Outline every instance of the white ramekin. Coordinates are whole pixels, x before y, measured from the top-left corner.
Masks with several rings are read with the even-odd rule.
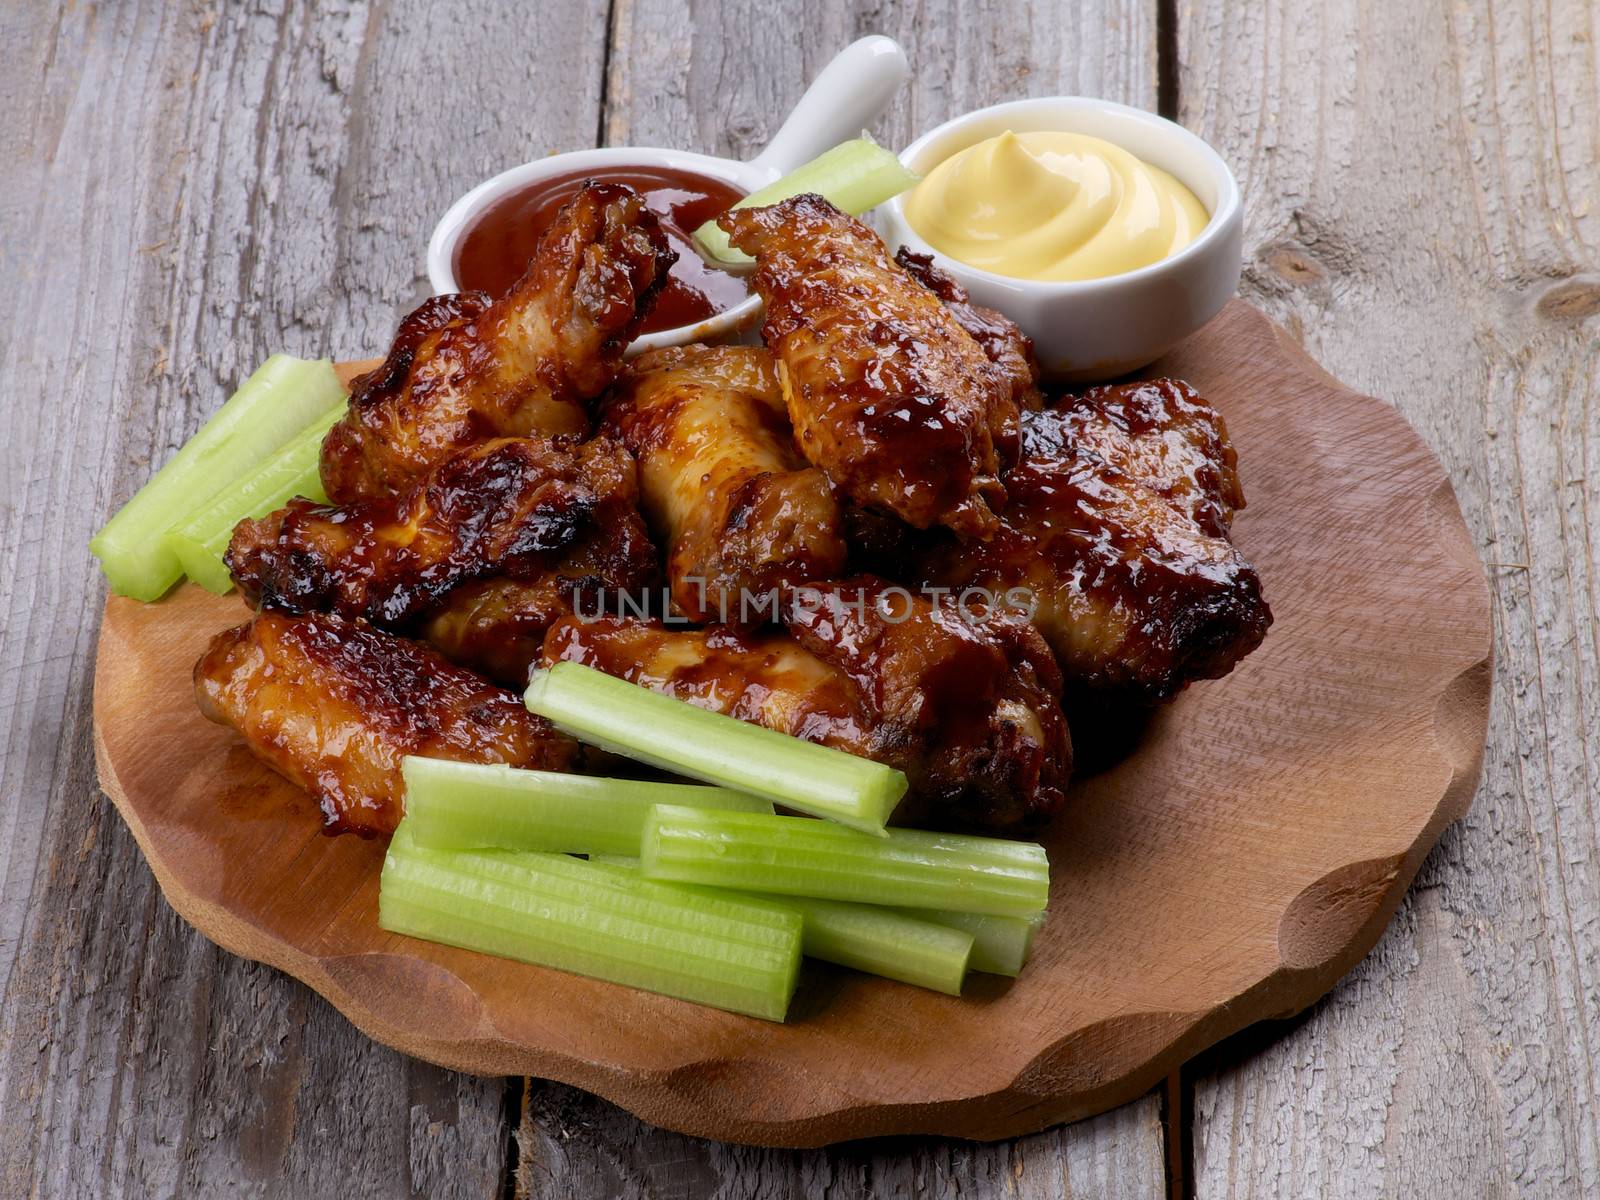
[[[900,196],[881,208],[879,222],[890,245],[933,255],[936,265],[958,280],[978,303],[1003,311],[1033,338],[1042,369],[1050,378],[1070,383],[1110,379],[1145,366],[1216,315],[1236,291],[1241,272],[1242,206],[1237,184],[1227,164],[1205,141],[1169,120],[1115,102],[1081,97],[1051,97],[1011,102],[981,109],[944,123],[913,142],[900,156],[907,167],[922,175],[953,154],[1001,132],[1062,131],[1098,136],[1165,170],[1189,187],[1211,215],[1199,238],[1169,259],[1117,276],[1081,282],[1024,281],[966,265],[934,250],[909,226]]]
[[[476,186],[453,204],[434,229],[427,251],[428,280],[437,294],[459,291],[453,267],[460,239],[487,207],[538,180],[593,168],[623,165],[675,168],[710,176],[748,193],[766,185],[838,143],[854,137],[881,114],[910,72],[902,47],[889,38],[876,34],[853,42],[824,67],[762,153],[747,162],[657,147],[621,147],[560,153],[512,168]],[[629,352],[723,337],[750,326],[760,314],[761,300],[754,294],[740,304],[696,324],[642,335],[630,345]]]

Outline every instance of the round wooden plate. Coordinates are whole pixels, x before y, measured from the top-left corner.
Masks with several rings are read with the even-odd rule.
[[[382,843],[322,836],[314,803],[253,759],[235,735],[202,719],[191,695],[191,666],[212,633],[247,617],[239,600],[186,587],[150,606],[112,597],[105,611],[95,681],[96,750],[102,784],[134,832],[173,908],[216,943],[304,979],[372,1037],[412,1055],[471,1072],[544,1076],[587,1088],[666,1128],[737,1142],[801,1147],[872,1135],[928,1133],[999,1139],[1095,1113],[1140,1094],[1187,1057],[1258,1019],[1290,1015],[1315,1001],[1373,945],[1430,846],[1471,800],[1486,730],[1491,648],[1488,588],[1443,468],[1391,406],[1339,386],[1260,313],[1240,301],[1151,371],[1185,377],[1223,411],[1238,447],[1249,505],[1236,524],[1236,540],[1258,567],[1277,620],[1263,647],[1225,679],[1193,687],[1153,720],[1134,754],[1075,785],[1070,808],[1047,834],[1053,882],[1050,920],[1020,980],[975,975],[959,999],[809,963],[787,1025],[747,1019],[617,986],[389,935],[375,921]]]

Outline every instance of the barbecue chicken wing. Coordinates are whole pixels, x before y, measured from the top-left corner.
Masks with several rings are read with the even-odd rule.
[[[527,685],[529,667],[539,658],[546,630],[559,618],[575,610],[589,615],[647,603],[660,569],[655,554],[638,518],[605,526],[598,536],[576,544],[550,569],[532,580],[490,578],[455,590],[420,628],[420,635],[453,662],[477,671],[505,685],[521,689]]]
[[[959,545],[947,539],[923,553],[923,580],[959,589],[974,588],[1026,608],[1054,651],[1069,687],[1151,702],[1166,700],[1194,680],[1222,676],[1260,643],[1272,619],[1256,572],[1226,538],[1227,518],[1243,502],[1222,420],[1184,385],[1163,382],[1098,389],[1064,407],[1023,417],[1023,458],[1007,478],[1009,502],[997,533],[988,543]]]
[[[607,387],[676,256],[654,218],[634,192],[618,184],[587,184],[564,209],[542,238],[526,274],[508,295],[492,303],[484,293],[435,297],[406,319],[383,366],[356,381],[348,413],[330,432],[323,445],[321,472],[326,493],[336,504],[393,494],[466,445],[497,436],[583,434],[589,427],[587,402]]]
[[[574,661],[725,715],[868,757],[881,755],[876,719],[846,675],[808,651],[779,630],[750,631],[723,626],[688,629],[623,615],[592,617],[568,615],[554,623],[545,638],[543,662]]]
[[[262,519],[241,521],[226,552],[229,570],[248,602],[288,612],[332,611],[401,631],[442,605],[456,588],[492,576],[501,576],[537,591],[541,613],[560,595],[563,580],[594,578],[619,589],[647,583],[656,573],[654,551],[636,507],[637,487],[634,462],[618,443],[600,438],[573,449],[546,439],[508,438],[481,442],[436,466],[402,494],[339,508],[300,499]]]
[[[801,452],[855,503],[895,515],[915,528],[945,525],[966,540],[990,535],[1006,492],[998,480],[1017,413],[1012,383],[936,296],[896,264],[877,234],[815,195],[801,195],[769,207],[730,210],[717,220],[734,245],[757,259],[754,285],[767,305],[763,336],[777,359],[789,414]]]
[[[1034,353],[1032,340],[1015,323],[997,310],[974,304],[961,284],[933,264],[932,256],[918,254],[903,246],[895,254],[895,261],[915,279],[941,300],[954,318],[973,338],[1009,381],[1017,411],[1033,411],[1042,407],[1044,400],[1039,388],[1040,371]],[[1007,462],[1015,460],[1017,430],[1013,429],[1010,452],[1004,456]]]
[[[196,700],[205,717],[238,730],[254,754],[319,801],[328,833],[352,831],[365,836],[392,832],[403,813],[402,757],[410,754],[550,770],[566,770],[577,759],[577,746],[526,710],[517,696],[447,662],[423,646],[333,615],[291,616],[268,612],[217,636],[195,667]]]
[[[772,619],[777,612],[765,601],[797,583],[839,576],[845,561],[840,508],[825,474],[804,461],[794,448],[771,356],[761,348],[693,346],[652,351],[632,361],[606,403],[601,428],[623,441],[638,462],[643,509],[667,549],[667,570],[674,607],[691,620],[750,624]]]
[[[1234,512],[1246,505],[1237,472],[1237,457],[1221,416],[1185,382],[1173,378],[1091,388],[1078,397],[1063,399],[1061,433],[1162,498],[1191,518],[1211,537],[1228,537]]]
[[[1000,611],[933,601],[868,574],[842,582],[794,591],[786,600],[783,623],[798,643],[846,674],[895,739],[912,737],[925,757],[902,766],[917,785],[918,796],[934,819],[1011,830],[1035,828],[1060,807],[1072,760],[1070,738],[1057,701],[1063,680],[1046,642],[1026,621]]]
[[[1056,699],[1061,680],[1047,646],[1027,622],[1000,614],[974,614],[971,623],[949,604],[937,605],[873,578],[792,589],[784,603],[787,632],[744,633],[728,628],[681,630],[615,616],[590,621],[569,616],[552,626],[545,643],[545,661],[575,660],[705,708],[898,767],[908,774],[912,790],[896,819],[1015,832],[1035,828],[1060,807],[1071,760],[1070,739]]]

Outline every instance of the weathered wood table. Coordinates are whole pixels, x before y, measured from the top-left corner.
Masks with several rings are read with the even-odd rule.
[[[1078,5],[880,1],[843,15],[827,5],[606,0],[438,5],[415,1],[22,3],[1,10],[0,393],[4,423],[0,566],[0,1195],[975,1196],[1574,1196],[1600,1193],[1600,633],[1600,320],[1600,14],[1579,0],[1373,4],[1348,0],[1086,0]],[[877,132],[892,145],[966,107],[1059,91],[1108,96],[1171,114],[1218,145],[1237,171],[1248,201],[1244,294],[1280,319],[1341,380],[1394,401],[1446,462],[1494,583],[1498,666],[1483,783],[1469,819],[1446,834],[1375,953],[1308,1015],[1221,1046],[1145,1099],[1098,1119],[999,1146],[909,1140],[800,1153],[733,1148],[663,1133],[571,1088],[457,1076],[373,1045],[298,982],[219,952],[176,919],[93,777],[89,681],[103,586],[84,547],[91,533],[270,351],[355,356],[381,349],[397,315],[423,294],[422,246],[435,217],[462,188],[502,167],[552,150],[635,141],[742,155],[758,150],[821,63],[853,37],[878,30],[902,40],[917,74]]]

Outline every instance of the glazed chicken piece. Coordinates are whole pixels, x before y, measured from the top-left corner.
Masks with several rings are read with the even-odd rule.
[[[1034,411],[1043,406],[1044,399],[1038,387],[1040,374],[1031,339],[1015,323],[997,310],[974,304],[961,284],[933,264],[932,256],[919,254],[902,245],[894,260],[915,279],[941,300],[957,321],[975,340],[994,364],[999,367],[1011,384],[1013,400],[1019,411]],[[1007,462],[1015,460],[1015,430]]]
[[[355,832],[365,837],[393,831],[404,811],[401,759],[409,754],[550,770],[567,770],[577,758],[577,745],[528,712],[517,696],[447,662],[423,646],[333,615],[291,616],[268,612],[216,636],[194,670],[197,701],[205,717],[239,731],[254,754],[319,801],[327,833]]]
[[[1027,414],[1023,421],[1023,459],[1006,479],[1010,501],[995,537],[982,545],[959,545],[947,539],[923,554],[923,580],[958,589],[975,588],[1027,611],[1053,649],[1069,688],[1152,703],[1169,698],[1193,680],[1222,676],[1261,642],[1272,619],[1257,573],[1227,539],[1225,518],[1243,502],[1222,420],[1182,384],[1164,383],[1097,390],[1064,408]],[[1136,411],[1151,415],[1158,401],[1171,405],[1154,425],[1129,416]]]
[[[667,573],[676,610],[693,621],[751,624],[774,618],[777,607],[767,601],[797,583],[839,576],[846,554],[839,506],[826,476],[795,451],[772,358],[763,348],[698,345],[647,352],[632,362],[605,404],[601,429],[622,441],[638,461],[643,511],[667,550]]]
[[[492,577],[454,591],[441,608],[423,622],[418,635],[452,662],[475,671],[504,686],[523,690],[527,685],[529,667],[538,660],[547,629],[574,609],[576,594],[589,584],[584,575],[553,571],[532,583]]]
[[[575,661],[710,710],[864,756],[878,757],[877,721],[845,674],[806,650],[781,630],[742,630],[721,626],[690,629],[625,615],[589,617],[568,614],[547,631],[542,662]]]
[[[550,628],[545,647],[545,661],[576,661],[717,712],[898,767],[907,773],[912,788],[895,819],[1014,832],[1036,828],[1061,806],[1071,763],[1070,739],[1056,699],[1061,680],[1048,648],[1027,622],[1000,613],[974,614],[970,623],[951,604],[936,605],[869,576],[790,591],[784,607],[788,633],[669,629],[659,624],[615,616],[592,620],[566,618]]]
[[[1077,397],[1063,399],[1060,406],[1065,418],[1060,432],[1081,448],[1091,452],[1189,516],[1211,537],[1228,537],[1234,512],[1246,506],[1237,471],[1237,457],[1221,415],[1182,380],[1166,378],[1092,388]]]
[[[638,511],[634,462],[618,443],[600,438],[574,448],[547,439],[507,438],[482,442],[437,465],[402,494],[340,508],[299,499],[264,518],[239,522],[225,557],[235,582],[250,603],[287,612],[331,611],[400,631],[439,607],[461,586],[496,575],[539,589],[541,611],[561,592],[561,580],[594,578],[619,589],[647,583],[657,571],[653,548]]]
[[[623,356],[676,258],[655,218],[635,193],[622,185],[590,183],[569,202],[543,236],[526,274],[505,298],[492,302],[482,293],[435,297],[405,320],[383,366],[355,381],[348,414],[331,430],[322,448],[321,477],[328,498],[341,504],[399,493],[424,473],[468,444],[499,436],[584,434],[589,426],[588,402],[610,384]]]
[[[999,477],[1018,421],[1012,383],[938,298],[893,261],[877,234],[815,195],[801,195],[768,207],[730,210],[717,220],[734,245],[757,259],[754,286],[767,305],[763,337],[778,361],[785,399],[799,448],[852,502],[891,514],[919,529],[944,524],[964,539],[985,539],[995,530],[995,511],[1006,499]]]
[[[1060,808],[1072,760],[1070,738],[1057,701],[1063,681],[1050,649],[1032,625],[995,607],[963,607],[944,601],[936,603],[868,574],[835,584],[795,590],[786,600],[783,623],[799,644],[846,674],[895,741],[908,737],[920,746],[921,759],[903,765],[933,820],[1012,831],[1036,828]]]
[[[660,568],[642,523],[637,518],[604,526],[598,535],[577,544],[551,568],[533,580],[490,578],[458,589],[421,625],[420,636],[451,660],[512,688],[526,688],[529,668],[538,660],[547,629],[558,619],[574,611],[587,615],[648,606]]]

